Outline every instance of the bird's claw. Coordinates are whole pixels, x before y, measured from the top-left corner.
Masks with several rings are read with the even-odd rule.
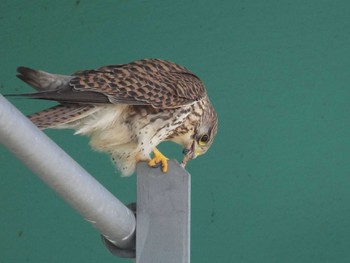
[[[162,154],[158,149],[154,148],[153,150],[154,156],[154,158],[149,161],[148,164],[149,166],[153,167],[157,167],[161,166],[164,173],[166,173],[168,169],[168,162],[166,161],[170,160]]]

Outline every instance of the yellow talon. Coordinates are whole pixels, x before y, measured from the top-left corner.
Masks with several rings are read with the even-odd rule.
[[[158,164],[161,164],[163,173],[166,173],[168,169],[168,165],[167,161],[170,160],[162,154],[157,148],[153,148],[154,158],[150,161],[148,163],[149,166],[154,167]]]

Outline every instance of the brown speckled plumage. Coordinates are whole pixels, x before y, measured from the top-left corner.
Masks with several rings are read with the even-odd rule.
[[[109,152],[123,175],[129,175],[134,171],[136,163],[141,160],[148,160],[150,152],[162,141],[171,140],[184,146],[186,154],[184,163],[200,154],[205,153],[212,143],[217,130],[217,116],[208,98],[202,81],[187,69],[174,63],[158,59],[144,59],[127,64],[106,66],[93,70],[84,70],[76,72],[69,76],[52,74],[23,67],[18,68],[18,77],[35,88],[39,92],[21,95],[31,98],[53,100],[61,103],[54,107],[28,116],[40,128],[74,128],[78,134],[84,134],[91,137],[91,145],[97,150]],[[203,137],[204,133],[208,138]]]

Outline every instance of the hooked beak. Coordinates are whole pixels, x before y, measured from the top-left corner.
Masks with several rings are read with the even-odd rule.
[[[191,144],[190,148],[184,148],[183,150],[183,154],[185,155],[183,160],[181,164],[182,167],[184,168],[186,166],[187,162],[191,160],[196,158],[198,155],[198,153],[195,148],[195,141],[193,141],[192,146]]]

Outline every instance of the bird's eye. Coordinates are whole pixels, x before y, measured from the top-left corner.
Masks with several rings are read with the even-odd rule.
[[[200,146],[203,146],[207,144],[209,140],[209,136],[206,134],[202,135],[199,139],[198,142]]]

